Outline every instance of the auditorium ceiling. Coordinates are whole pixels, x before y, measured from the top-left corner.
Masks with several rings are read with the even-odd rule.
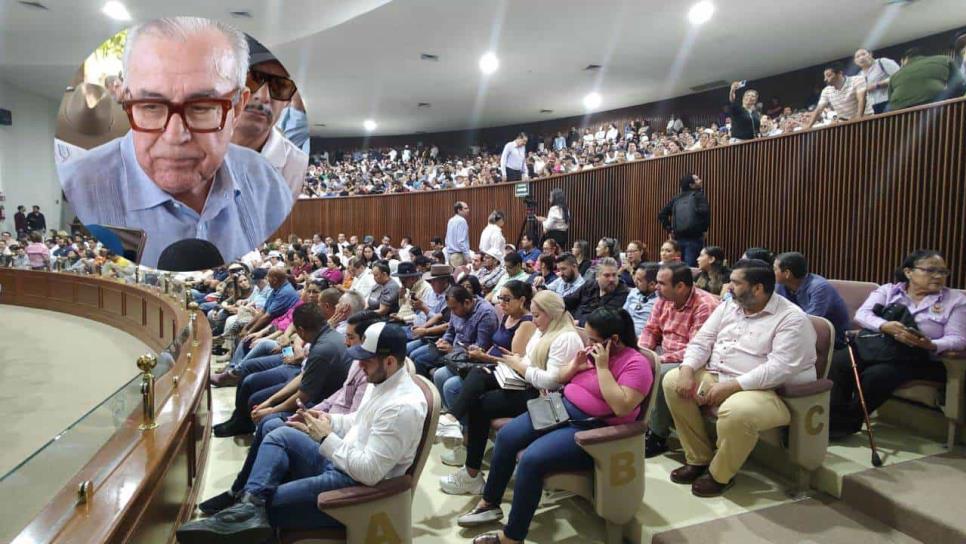
[[[899,3],[889,0],[712,0],[717,9],[709,22],[693,27],[686,16],[692,1],[636,0],[239,0],[221,2],[127,0],[126,4],[136,22],[164,15],[187,14],[222,18],[258,38],[279,56],[302,87],[311,123],[314,136],[362,136],[364,119],[376,120],[375,136],[496,126],[583,114],[583,98],[590,92],[601,93],[600,110],[613,109],[691,93],[733,79],[754,79],[807,66],[851,54],[858,46],[881,47],[966,25],[963,0],[921,0]],[[39,0],[50,9],[29,8],[14,0],[0,0],[0,80],[56,99],[81,59],[106,37],[129,24],[109,20],[100,13],[103,0]],[[481,55],[490,50],[498,56],[500,65],[495,74],[484,76],[477,65]],[[249,11],[250,17],[231,16],[228,11]],[[423,53],[436,56],[438,60],[420,60]]]

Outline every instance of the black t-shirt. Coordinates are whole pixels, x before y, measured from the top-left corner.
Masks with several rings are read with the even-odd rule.
[[[730,115],[732,119],[731,130],[731,137],[742,140],[750,140],[758,137],[760,126],[760,115],[755,109],[750,112],[743,107],[741,101],[744,93],[736,94],[736,101],[731,103],[730,110]]]
[[[326,325],[313,342],[303,367],[300,388],[309,398],[311,403],[316,403],[320,402],[340,389],[345,381],[351,361],[346,357],[346,348],[343,335]]]

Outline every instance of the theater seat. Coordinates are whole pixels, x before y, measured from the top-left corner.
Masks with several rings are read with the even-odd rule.
[[[412,543],[412,500],[422,471],[433,443],[441,407],[441,399],[434,385],[421,376],[414,376],[415,380],[425,396],[428,408],[415,458],[412,465],[404,475],[383,481],[375,486],[357,486],[321,493],[318,497],[318,508],[345,525],[344,529],[300,531],[279,531],[279,540],[282,544],[303,543],[346,544],[403,543]]]
[[[796,491],[801,492],[809,487],[812,472],[822,465],[828,445],[831,380],[826,378],[830,367],[835,335],[834,327],[828,320],[815,316],[808,316],[816,332],[816,381],[804,384],[780,386],[776,391],[789,410],[791,418],[788,427],[778,427],[761,432],[759,436],[760,441],[768,445],[768,452],[780,452],[794,469]],[[716,419],[716,409],[703,411],[709,419]]]
[[[850,318],[849,329],[860,329],[859,325],[854,321],[854,317],[857,311],[865,301],[880,285],[873,283],[830,279],[829,282],[843,299],[848,309]]]

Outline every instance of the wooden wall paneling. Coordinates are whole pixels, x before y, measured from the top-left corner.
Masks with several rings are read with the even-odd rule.
[[[73,304],[75,295],[74,282],[66,281],[50,281],[50,298],[56,300],[66,303]]]
[[[123,303],[122,292],[120,288],[104,287],[101,290],[103,310],[119,317],[123,317]]]
[[[763,245],[775,251],[800,250],[808,256],[813,270],[828,277],[879,282],[888,281],[905,253],[918,247],[934,247],[945,254],[953,271],[950,286],[966,287],[966,225],[966,162],[963,129],[966,118],[966,101],[955,100],[769,139],[547,178],[532,182],[531,191],[538,203],[538,214],[546,215],[549,192],[559,186],[568,194],[574,219],[569,239],[587,239],[593,247],[603,235],[617,237],[623,248],[630,239],[639,238],[648,246],[650,259],[656,259],[664,234],[657,221],[658,210],[678,192],[678,178],[690,170],[704,177],[712,210],[712,225],[706,241],[723,247],[733,262],[747,246]],[[523,202],[513,196],[512,184],[489,186],[431,192],[298,201],[283,234],[296,233],[305,238],[313,233],[391,235],[395,241],[407,233],[424,248],[432,236],[443,236],[456,199],[470,203],[471,245],[474,249],[491,210],[503,209],[507,216],[503,235],[514,244],[524,218]]]

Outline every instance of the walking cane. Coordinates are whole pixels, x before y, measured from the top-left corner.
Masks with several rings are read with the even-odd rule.
[[[872,452],[871,462],[875,467],[879,467],[883,464],[877,450],[872,431],[868,410],[865,402],[858,369],[854,354],[854,335],[847,343],[847,347],[860,404],[863,414],[869,441]]]

